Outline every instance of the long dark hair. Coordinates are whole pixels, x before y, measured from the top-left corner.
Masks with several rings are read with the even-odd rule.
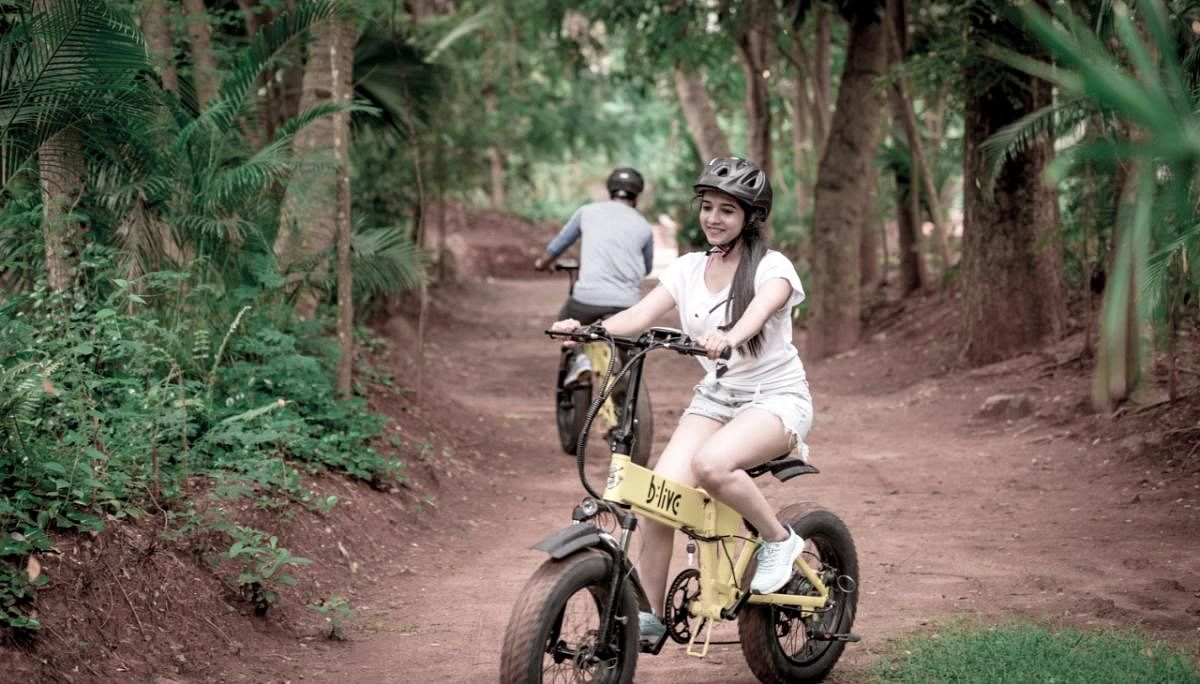
[[[759,263],[767,251],[768,246],[763,227],[763,218],[760,211],[752,208],[738,200],[745,212],[747,217],[740,235],[736,239],[741,241],[741,251],[737,268],[733,277],[730,289],[730,297],[726,302],[726,324],[720,328],[728,331],[744,314],[750,302],[755,296],[755,276]],[[763,346],[763,335],[761,329],[743,345],[752,356],[758,356]]]

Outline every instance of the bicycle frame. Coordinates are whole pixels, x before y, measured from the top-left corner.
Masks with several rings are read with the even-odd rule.
[[[670,480],[632,462],[628,455],[613,452],[603,498],[641,515],[682,531],[699,544],[700,597],[688,609],[693,616],[709,620],[702,650],[694,652],[694,643],[700,630],[693,633],[687,652],[703,658],[707,653],[715,620],[732,618],[741,601],[798,608],[803,615],[825,608],[829,595],[828,588],[801,554],[795,563],[817,592],[818,596],[798,596],[778,593],[766,595],[749,594],[745,584],[747,567],[761,542],[760,537],[747,538],[742,535],[743,518],[729,506],[715,499],[702,489],[692,487]],[[734,548],[742,542],[735,562]],[[627,551],[628,537],[622,545]],[[722,553],[728,562],[721,563]]]

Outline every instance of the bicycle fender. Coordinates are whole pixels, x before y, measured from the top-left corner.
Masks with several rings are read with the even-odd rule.
[[[595,547],[603,547],[604,543],[597,528],[590,524],[575,524],[562,529],[552,534],[536,544],[532,548],[548,553],[555,560],[561,560],[583,549]]]

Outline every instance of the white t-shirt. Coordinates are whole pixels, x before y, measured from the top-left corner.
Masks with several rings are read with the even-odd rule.
[[[792,340],[791,309],[804,300],[805,294],[795,268],[785,255],[775,250],[768,250],[759,263],[754,278],[756,292],[769,279],[782,278],[791,285],[791,294],[785,304],[767,319],[762,329],[762,346],[758,356],[733,350],[730,360],[721,362],[702,357],[695,357],[708,374],[706,380],[714,379],[718,363],[726,364],[727,370],[720,378],[721,383],[733,389],[770,392],[804,385],[806,381],[804,368]],[[729,286],[714,294],[703,281],[708,256],[703,252],[692,252],[679,258],[660,274],[660,283],[675,301],[683,332],[695,339],[726,324],[726,302],[730,295]]]

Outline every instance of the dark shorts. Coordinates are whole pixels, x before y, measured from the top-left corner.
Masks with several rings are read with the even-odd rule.
[[[583,325],[588,325],[602,319],[613,315],[623,310],[626,307],[619,307],[599,306],[581,303],[569,297],[559,312],[559,320],[571,318],[578,320]]]

